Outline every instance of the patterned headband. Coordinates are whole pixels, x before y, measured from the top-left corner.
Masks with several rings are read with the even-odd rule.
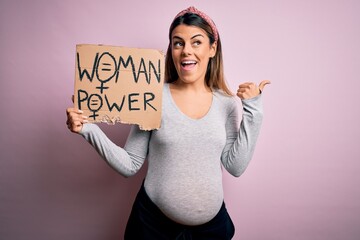
[[[211,28],[214,36],[215,42],[218,41],[218,32],[215,24],[209,16],[208,16],[204,13],[200,11],[193,6],[190,7],[180,12],[176,15],[175,19],[186,14],[187,13],[191,13],[195,14],[199,16],[208,23],[208,24]]]

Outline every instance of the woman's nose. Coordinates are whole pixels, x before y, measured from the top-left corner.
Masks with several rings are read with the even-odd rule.
[[[183,55],[184,55],[188,56],[186,55],[191,55],[192,51],[192,47],[191,44],[189,44],[185,43],[182,51]]]

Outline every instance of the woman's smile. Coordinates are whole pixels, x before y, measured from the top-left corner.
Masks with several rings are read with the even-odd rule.
[[[190,71],[194,69],[197,63],[197,61],[195,60],[184,60],[182,61],[181,62],[181,69],[184,71]]]

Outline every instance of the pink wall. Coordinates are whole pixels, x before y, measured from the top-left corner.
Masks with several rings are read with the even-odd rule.
[[[360,86],[360,2],[355,0],[340,0],[204,1],[142,1],[138,0],[126,1],[25,1],[0,0],[0,7],[0,105],[1,109],[0,144],[0,238],[8,240],[19,239],[74,239],[78,240],[121,239],[134,196],[144,175],[144,171],[130,179],[123,178],[105,164],[81,137],[67,132],[65,110],[71,104],[74,76],[75,43],[98,43],[166,50],[168,27],[175,14],[189,5],[194,5],[208,13],[217,23],[223,41],[226,76],[234,91],[239,82],[269,79],[273,82],[264,91],[265,119],[253,161],[243,176],[238,179],[225,174],[225,195],[228,208],[237,228],[236,239],[253,240],[300,240],[341,239],[354,240],[360,238],[360,126],[359,90]],[[120,145],[124,144],[130,126],[118,125],[114,127],[102,126],[111,138]]]

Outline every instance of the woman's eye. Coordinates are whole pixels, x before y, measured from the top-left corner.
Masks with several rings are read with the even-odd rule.
[[[193,41],[193,45],[197,46],[201,44],[201,41],[195,41],[194,43]]]
[[[179,47],[183,46],[183,43],[181,42],[174,42],[174,47]]]

